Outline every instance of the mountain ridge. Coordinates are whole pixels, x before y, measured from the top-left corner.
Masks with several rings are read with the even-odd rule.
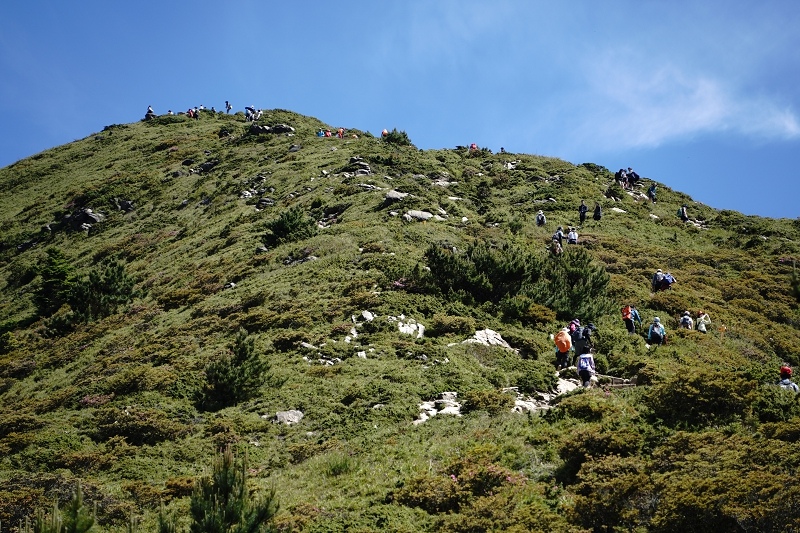
[[[116,126],[0,169],[2,308],[0,445],[5,453],[1,477],[11,487],[0,495],[0,521],[13,524],[80,480],[87,500],[97,502],[101,530],[122,530],[127,516],[140,515],[146,531],[155,529],[158,500],[185,514],[189,487],[224,443],[249,456],[254,490],[277,485],[282,508],[275,519],[282,530],[467,530],[471,527],[577,531],[616,526],[658,531],[714,523],[771,525],[766,517],[793,493],[789,484],[775,488],[755,474],[763,468],[784,480],[778,457],[800,459],[789,447],[800,413],[796,399],[770,387],[781,363],[798,364],[798,284],[789,258],[797,255],[796,221],[767,219],[709,208],[658,182],[658,203],[620,189],[607,169],[590,163],[575,165],[554,158],[465,148],[417,151],[402,131],[390,140],[349,129],[345,138],[315,136],[323,122],[284,110],[267,110],[260,124],[291,126],[293,133],[253,133],[243,115],[202,112],[197,120],[180,115]],[[554,386],[552,333],[577,313],[600,326],[596,360],[602,372],[639,381],[631,390],[581,390],[565,394],[546,415],[512,415],[506,388],[545,393]],[[727,438],[769,451],[761,459],[725,458],[712,478],[719,493],[689,489],[711,475],[686,454],[686,441],[717,455]],[[668,325],[669,344],[649,350],[642,335],[627,336],[617,309],[636,302],[646,322],[658,314]],[[577,206],[583,200],[602,203],[606,215],[579,228],[579,241],[559,261],[547,252],[555,226],[577,226]],[[251,339],[261,385],[210,371],[236,355],[240,329]],[[436,417],[414,427],[420,404],[454,390],[467,406],[461,418]],[[687,309],[711,313],[711,333],[677,330],[677,316]],[[520,352],[459,342],[489,327]],[[679,281],[672,291],[651,294],[648,280],[656,268],[673,271]],[[724,482],[736,475],[755,491],[773,487],[752,506]],[[387,317],[403,315],[426,326],[422,337],[402,334]],[[275,413],[292,409],[305,413],[292,427],[271,423]],[[660,480],[662,454],[678,456],[671,483]],[[593,503],[606,490],[618,496],[605,510]],[[674,212],[685,203],[695,224],[681,223]],[[539,208],[549,217],[543,229],[533,223]],[[412,210],[432,215],[423,223],[408,215]],[[657,497],[667,502],[652,508],[640,502]],[[377,318],[355,326],[364,310]]]

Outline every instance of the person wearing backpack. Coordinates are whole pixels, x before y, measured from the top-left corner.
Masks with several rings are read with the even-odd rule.
[[[591,353],[586,352],[578,357],[577,364],[577,372],[583,387],[589,387],[591,384],[591,379],[595,374],[595,362]]]
[[[622,318],[627,330],[630,335],[635,334],[635,323],[638,323],[640,328],[642,327],[642,321],[640,316],[634,305],[625,305],[621,310]]]
[[[539,210],[536,217],[536,225],[539,226],[544,226],[546,223],[546,218],[542,210]]]
[[[581,227],[584,224],[588,210],[588,206],[585,204],[585,200],[581,200],[581,203],[579,207],[579,217]]]
[[[664,328],[660,321],[660,317],[654,317],[653,321],[649,328],[648,333],[647,342],[650,344],[655,344],[660,345],[666,343],[666,333]]]
[[[556,348],[556,369],[558,370],[568,367],[569,359],[569,353],[572,348],[572,342],[569,330],[570,329],[564,326],[553,338]]]
[[[683,313],[683,314],[679,322],[680,327],[691,330],[694,329],[694,322],[688,310]]]
[[[781,379],[778,384],[782,388],[786,390],[790,390],[797,394],[800,390],[800,387],[798,385],[791,381],[792,374],[792,370],[788,365],[784,365],[780,367],[780,375]]]
[[[589,323],[588,325],[582,328],[579,328],[573,333],[572,338],[573,348],[575,352],[576,362],[577,365],[577,360],[582,354],[590,353],[593,348],[592,335],[597,332],[597,328],[593,323]]]
[[[564,235],[562,226],[558,226],[558,227],[552,238],[553,242],[555,243],[557,242],[559,246],[563,246],[563,241]]]
[[[651,287],[653,292],[657,292],[661,287],[661,283],[664,277],[663,273],[661,269],[657,269],[652,278],[651,283]]]

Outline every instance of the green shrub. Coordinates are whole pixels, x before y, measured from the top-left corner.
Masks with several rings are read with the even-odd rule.
[[[395,127],[386,135],[382,137],[385,142],[401,146],[413,146],[406,132],[404,131],[398,131]]]
[[[317,233],[317,226],[315,221],[307,215],[301,206],[296,206],[281,213],[278,218],[270,221],[266,224],[267,233],[261,238],[266,247],[273,247],[283,243],[294,242],[312,237]]]
[[[191,533],[224,532],[234,531],[243,532],[274,531],[272,524],[278,509],[275,489],[269,490],[259,498],[253,499],[247,486],[247,464],[245,460],[236,460],[231,449],[227,447],[214,461],[212,474],[201,478],[196,484],[190,500],[190,512],[192,520],[190,527]]]
[[[110,407],[104,407],[94,412],[92,436],[97,440],[104,441],[116,436],[123,437],[132,444],[137,445],[147,444],[152,445],[167,440],[173,440],[187,433],[189,429],[184,425],[170,418],[163,412],[158,410],[129,407],[125,409]]]
[[[431,319],[428,330],[432,336],[451,334],[470,334],[475,331],[475,320],[470,317],[453,316],[437,313]]]
[[[761,422],[785,422],[793,418],[800,416],[800,399],[797,394],[789,390],[785,390],[779,386],[775,385],[763,385],[755,391],[755,397],[751,404],[751,408],[754,416]]]
[[[464,394],[462,405],[462,412],[467,413],[482,410],[486,411],[490,414],[496,414],[510,411],[514,406],[514,397],[507,393],[493,390],[474,390]]]
[[[693,427],[711,424],[718,425],[741,420],[748,405],[747,397],[754,384],[730,372],[721,373],[714,371],[685,368],[681,374],[653,386],[646,398],[646,403],[652,410],[654,415],[672,427]]]

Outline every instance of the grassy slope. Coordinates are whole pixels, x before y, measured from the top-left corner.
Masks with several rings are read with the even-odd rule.
[[[680,428],[710,441],[734,434],[748,445],[765,438],[757,410],[760,383],[772,380],[779,361],[798,363],[798,305],[788,289],[792,263],[779,260],[797,254],[796,223],[715,211],[661,185],[656,206],[625,195],[616,203],[603,196],[613,181],[607,172],[540,156],[396,147],[362,133],[358,139],[315,138],[319,120],[275,109],[266,121],[295,126],[297,135],[247,135],[242,117],[206,114],[198,121],[177,117],[117,126],[0,169],[0,229],[1,323],[15,345],[1,358],[0,467],[0,518],[12,521],[82,480],[88,500],[96,501],[103,528],[120,530],[130,514],[143,515],[144,530],[151,529],[158,500],[186,511],[185,486],[209,467],[215,448],[229,441],[248,454],[255,486],[277,485],[282,508],[280,523],[298,530],[462,530],[458,522],[501,521],[480,504],[490,496],[473,486],[451,518],[421,510],[443,483],[467,461],[524,475],[526,482],[508,482],[495,496],[513,503],[484,502],[534,529],[538,519],[507,510],[522,502],[539,510],[554,529],[612,523],[672,528],[681,505],[692,507],[672,494],[679,485],[660,480],[650,455],[681,452]],[[493,306],[472,306],[394,289],[391,282],[410,274],[431,242],[463,249],[473,242],[511,243],[542,254],[556,224],[575,224],[579,199],[602,202],[606,217],[581,229],[582,245],[608,269],[615,302],[636,302],[645,320],[661,315],[673,336],[670,345],[647,353],[641,338],[625,336],[617,313],[600,318],[600,349],[613,373],[627,377],[637,374],[650,385],[615,394],[578,393],[547,418],[481,411],[459,418],[439,417],[412,427],[418,403],[446,390],[493,390],[515,384],[513,355],[470,345],[447,346],[469,335],[450,333],[415,341],[398,333],[385,317],[402,314],[429,325],[435,316],[463,316],[496,330],[543,362],[550,358],[548,335],[558,324],[532,328],[505,322]],[[56,338],[46,336],[45,322],[35,319],[31,297],[40,281],[35,272],[49,246],[60,248],[83,275],[105,256],[122,259],[142,294],[125,311]],[[199,410],[195,401],[207,362],[225,349],[241,325],[256,337],[256,348],[271,365],[269,380],[255,399],[217,412]],[[668,503],[632,518],[622,512],[585,522],[570,511],[575,500],[600,490],[607,479],[587,466],[574,477],[583,460],[567,451],[584,448],[605,459],[591,464],[644,472],[628,485]],[[653,395],[699,405],[699,411],[726,410],[680,382],[679,376],[717,376],[734,371],[744,400],[731,399],[740,412],[719,426],[704,419],[681,420]],[[337,221],[311,238],[257,253],[268,222],[296,204],[318,220],[335,212]],[[108,216],[88,233],[40,230],[77,207],[89,207]],[[711,335],[674,331],[678,312],[705,307],[714,321]],[[124,426],[131,415],[160,436],[151,445],[134,442],[143,429],[101,430],[108,416]],[[673,272],[679,281],[676,291],[651,296],[648,279],[657,266]],[[407,223],[389,212],[412,209],[447,212],[443,222]],[[354,315],[370,309],[379,318],[351,343],[344,342]],[[248,187],[265,188],[276,205],[259,212],[239,194]],[[299,426],[281,427],[260,416],[297,408],[307,415]],[[345,177],[339,172],[353,156],[362,156],[372,166],[372,176]],[[331,367],[306,362],[318,352],[298,347],[297,340],[311,343],[344,362]],[[685,201],[708,230],[681,224],[674,212]],[[220,160],[208,173],[190,173],[183,160]],[[672,474],[689,485],[709,476],[687,467]],[[390,187],[413,195],[390,206],[383,198]],[[133,201],[137,209],[127,214],[114,208],[114,197]],[[537,229],[532,220],[540,207],[548,212],[549,226]],[[714,512],[726,518],[744,512],[731,504]],[[283,260],[309,255],[319,259],[288,267]],[[400,488],[417,482],[423,487],[414,498]],[[587,401],[596,417],[581,415],[580,404]],[[453,181],[447,188],[431,184],[438,177]],[[759,446],[780,448],[781,438]],[[370,350],[366,360],[354,356],[360,350]],[[36,242],[21,252],[18,244]],[[519,161],[511,171],[503,163]]]

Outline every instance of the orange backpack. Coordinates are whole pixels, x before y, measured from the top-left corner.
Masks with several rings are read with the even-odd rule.
[[[632,318],[631,306],[626,306],[621,309],[622,314],[622,318],[625,320],[628,320]]]

